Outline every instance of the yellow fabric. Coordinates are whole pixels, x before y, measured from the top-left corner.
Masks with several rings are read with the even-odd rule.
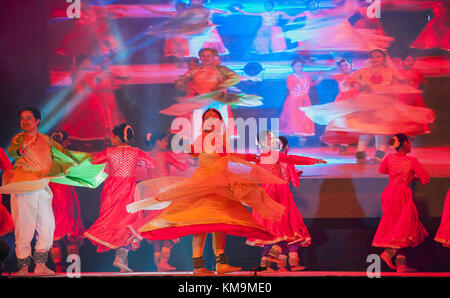
[[[164,177],[142,182],[137,186],[140,198],[144,200],[127,206],[129,212],[136,212],[149,206],[164,202],[172,203],[157,217],[138,230],[142,232],[169,227],[177,227],[202,224],[226,224],[246,226],[266,230],[256,223],[253,217],[242,204],[246,204],[264,217],[275,221],[280,219],[286,208],[268,197],[258,183],[286,183],[281,179],[274,176],[258,166],[249,163],[241,159],[228,155],[221,157],[217,154],[200,153],[199,167],[190,178],[174,177]]]

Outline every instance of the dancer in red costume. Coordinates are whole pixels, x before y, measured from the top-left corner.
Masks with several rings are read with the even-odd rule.
[[[116,249],[116,256],[113,265],[119,268],[121,272],[130,272],[132,271],[128,266],[127,256],[133,242],[136,238],[133,232],[142,222],[143,218],[142,213],[132,214],[127,213],[126,205],[133,203],[136,183],[136,166],[155,167],[155,161],[148,156],[145,152],[127,144],[134,134],[131,127],[124,123],[115,127],[111,138],[111,142],[114,147],[110,147],[96,155],[94,159],[96,164],[105,163],[109,170],[109,174],[102,191],[99,217],[93,225],[85,232],[85,236],[91,240],[93,244],[97,246],[97,252],[104,252],[111,249]]]
[[[365,150],[370,140],[375,136],[376,150],[374,161],[381,161],[385,153],[386,141],[389,135],[393,135],[402,130],[409,135],[419,135],[424,133],[424,125],[434,121],[434,112],[429,109],[407,105],[398,100],[399,94],[410,93],[420,93],[420,91],[404,83],[405,79],[400,74],[384,51],[377,49],[370,53],[369,65],[360,69],[347,79],[345,83],[350,86],[360,86],[361,93],[345,100],[327,104],[301,108],[306,114],[318,124],[327,125],[327,129],[331,131],[340,131],[356,133],[360,134],[357,148],[356,157],[358,163],[367,163]]]
[[[312,165],[320,163],[327,163],[324,160],[292,155],[288,155],[281,152],[274,153],[279,144],[270,131],[262,131],[258,136],[258,141],[262,149],[259,165],[271,174],[282,179],[288,183],[280,184],[262,184],[266,194],[274,200],[287,208],[280,221],[269,221],[260,215],[257,211],[253,211],[253,215],[259,224],[267,228],[274,236],[270,239],[261,239],[249,237],[246,244],[254,246],[263,246],[264,250],[261,262],[261,268],[266,269],[271,261],[271,256],[278,258],[282,251],[281,262],[281,266],[285,267],[288,255],[289,255],[290,270],[295,271],[302,270],[306,267],[299,265],[298,248],[309,246],[311,238],[300,213],[296,205],[288,184],[296,174],[291,173],[288,180],[283,170],[296,171],[291,167],[286,167],[285,164],[294,165]],[[261,158],[267,158],[267,162],[263,162]]]
[[[15,230],[14,229],[14,225],[13,220],[11,215],[1,202],[1,199],[0,201],[0,236],[10,233]],[[3,171],[3,180],[7,180],[7,176],[10,175],[9,171],[13,169],[13,166],[9,158],[5,152],[1,147],[0,150],[0,170]]]
[[[386,248],[380,256],[390,268],[395,269],[399,272],[412,272],[417,270],[407,267],[406,260],[406,255],[408,248],[416,247],[423,242],[425,238],[429,235],[419,219],[418,213],[412,197],[412,192],[409,185],[417,174],[422,184],[428,184],[430,177],[416,158],[407,156],[411,149],[411,145],[407,136],[403,134],[398,134],[389,140],[389,145],[397,150],[397,154],[391,154],[387,156],[380,165],[379,169],[380,173],[389,175],[389,181],[381,196],[381,206],[383,214],[371,245],[378,247]],[[392,260],[395,255],[395,266]]]
[[[250,13],[244,11],[238,7],[233,8],[244,15],[256,16],[260,16],[262,19],[262,24],[256,34],[252,47],[254,52],[261,54],[267,54],[272,53],[281,52],[286,50],[286,42],[281,27],[276,25],[281,17],[285,19],[292,20],[293,18],[285,13],[281,11],[274,11],[274,7],[275,5],[274,1],[264,1],[264,7],[265,11],[260,13]]]
[[[290,30],[285,30],[285,36],[293,42],[298,42],[297,50],[304,51],[338,51],[368,52],[374,48],[386,49],[394,39],[379,32],[378,30],[357,28],[353,27],[349,21],[350,17],[361,9],[357,0],[333,0],[336,4],[336,8],[318,10],[315,12],[305,12],[293,17],[295,19],[306,15],[304,26],[298,29]]]
[[[156,161],[156,167],[152,169],[148,169],[150,179],[170,176],[170,165],[181,171],[186,171],[191,164],[187,161],[183,163],[178,160],[167,148],[170,142],[170,135],[167,133],[164,134],[160,133],[159,134],[151,135],[149,142],[153,147],[150,153],[150,157]],[[154,260],[157,267],[158,271],[162,272],[176,270],[176,268],[169,265],[168,261],[171,254],[171,249],[175,244],[179,242],[179,239],[174,239],[170,240],[153,240],[155,241],[148,240],[148,242],[153,244],[154,254]],[[146,221],[149,221],[159,215],[163,210],[146,210],[144,213]]]
[[[216,256],[216,269],[218,273],[224,273],[236,271],[241,269],[229,265],[225,251],[225,238],[227,234],[236,236],[253,237],[260,239],[271,239],[272,235],[256,221],[243,205],[247,205],[265,217],[274,220],[279,220],[284,212],[284,207],[267,196],[258,183],[285,183],[282,179],[274,176],[259,167],[248,162],[243,159],[253,159],[254,156],[231,153],[227,153],[222,116],[217,110],[209,109],[203,115],[203,134],[191,148],[192,155],[199,158],[199,167],[191,177],[163,177],[142,182],[138,184],[139,193],[139,201],[126,207],[130,213],[149,208],[158,209],[165,208],[162,213],[139,229],[144,238],[156,240],[177,238],[193,234],[193,260],[194,274],[214,274],[204,267],[203,254],[203,247],[207,233],[213,233],[214,252]]]
[[[450,4],[446,1],[435,1],[428,3],[423,3],[417,4],[424,8],[431,6],[433,13],[434,17],[425,27],[416,40],[412,43],[410,47],[414,48],[423,49],[441,49],[449,51],[450,49],[450,22],[448,17]]]
[[[349,85],[345,84],[346,80],[353,74],[352,65],[351,61],[347,59],[342,59],[337,62],[339,73],[332,76],[338,82],[339,92],[334,102],[339,102],[339,101],[354,97],[360,93],[360,90],[354,85]],[[352,133],[339,131],[330,131],[326,129],[324,134],[320,138],[323,143],[335,145],[337,144],[339,147],[339,151],[342,155],[347,151],[349,144],[357,143],[358,141],[359,134]]]
[[[405,78],[405,82],[414,88],[419,89],[421,84],[426,84],[425,78],[418,69],[414,67],[415,59],[411,54],[407,56],[402,58],[402,67],[399,71],[401,75]],[[425,103],[423,97],[421,93],[411,93],[407,94],[399,94],[399,100],[406,104],[418,107],[425,107]],[[424,128],[423,129],[424,133],[430,133],[429,129],[428,124],[424,124]]]
[[[118,51],[121,45],[119,41],[111,34],[108,22],[108,12],[104,11],[101,7],[87,4],[89,5],[82,5],[80,18],[75,20],[76,21],[72,31],[62,38],[61,44],[56,51],[56,53],[64,56],[75,57],[82,54],[93,56],[100,56],[108,54]]]
[[[184,117],[191,120],[190,123],[192,131],[191,143],[201,134],[201,122],[200,117],[201,113],[209,108],[214,108],[218,110],[224,118],[225,124],[229,131],[234,131],[234,121],[230,105],[226,100],[231,100],[231,103],[248,102],[251,101],[239,94],[232,98],[230,93],[225,90],[236,84],[240,81],[240,77],[235,72],[228,68],[217,63],[217,50],[209,48],[203,48],[199,53],[201,66],[188,71],[177,79],[175,83],[176,88],[187,93],[186,98],[179,99],[179,103],[174,104],[168,108],[159,112],[164,114]],[[187,114],[192,115],[187,118]],[[200,114],[197,116],[193,115]]]
[[[204,0],[191,0],[188,10],[198,11],[202,14],[206,12],[208,16],[207,20],[210,27],[210,30],[202,34],[198,35],[191,36],[189,40],[189,44],[190,56],[194,56],[198,53],[200,49],[205,48],[212,48],[216,50],[219,55],[227,55],[229,52],[223,43],[223,42],[216,27],[211,20],[213,14],[223,14],[227,15],[231,13],[216,9],[207,9],[202,5],[208,1]]]
[[[401,75],[406,79],[406,83],[419,90],[420,85],[425,83],[425,79],[421,72],[416,68],[414,67],[415,59],[412,55],[408,55],[402,58],[402,67],[399,71]],[[400,94],[399,99],[406,104],[413,105],[411,106],[425,107],[424,99],[420,93],[415,94]]]
[[[114,90],[119,87],[116,83],[115,79],[119,77],[93,64],[90,57],[83,55],[78,55],[75,62],[77,68],[72,77],[73,87],[73,94],[68,105],[68,110],[65,116],[59,125],[59,129],[66,131],[71,139],[83,141],[100,140],[109,140],[110,133],[114,126],[118,125],[124,121],[124,117],[118,107],[114,93]]]
[[[183,59],[181,58],[189,57],[190,52],[189,49],[189,45],[188,38],[182,34],[172,36],[166,38],[164,48],[164,57],[175,57],[179,63]],[[188,6],[184,2],[179,2],[175,4],[175,12],[171,12],[157,11],[149,8],[145,8],[154,13],[162,15],[167,15],[171,17],[176,19],[181,17]]]
[[[49,186],[53,194],[52,205],[53,211],[55,218],[55,228],[53,240],[53,246],[50,250],[50,255],[55,265],[57,274],[63,272],[62,259],[62,249],[65,243],[67,255],[75,254],[79,256],[79,249],[85,240],[83,235],[85,231],[81,216],[80,208],[77,194],[73,186],[49,182]],[[68,136],[66,132],[60,130],[54,133],[51,138],[65,147],[66,146]]]
[[[437,232],[435,236],[435,241],[439,242],[440,243],[445,247],[446,247],[450,248],[450,187],[449,190],[445,199],[441,221],[440,225]]]
[[[300,137],[300,145],[304,145],[306,141],[306,137],[315,135],[315,129],[314,122],[306,116],[304,112],[299,109],[301,107],[307,107],[311,106],[311,101],[309,95],[310,87],[319,83],[321,80],[313,81],[308,73],[304,72],[303,69],[305,63],[301,60],[296,60],[291,64],[295,74],[289,75],[286,82],[289,92],[288,96],[285,101],[280,116],[280,131],[288,135],[294,135]]]

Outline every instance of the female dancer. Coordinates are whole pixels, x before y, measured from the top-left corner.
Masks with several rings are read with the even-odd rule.
[[[445,199],[442,216],[440,225],[438,230],[435,236],[435,241],[442,243],[443,247],[449,247],[450,249],[450,187],[449,190]]]
[[[449,51],[450,49],[450,26],[448,18],[449,8],[450,6],[448,2],[444,1],[431,1],[428,3],[423,3],[415,4],[427,9],[431,6],[434,16],[432,20],[427,24],[416,40],[412,43],[410,47],[414,48],[423,49],[441,49]]]
[[[193,11],[197,11],[201,14],[207,14],[207,20],[210,30],[202,34],[198,35],[191,36],[189,40],[189,44],[190,56],[194,56],[198,53],[200,49],[205,48],[212,48],[216,50],[219,55],[225,55],[230,54],[228,50],[223,43],[223,42],[216,27],[211,20],[213,13],[222,14],[229,14],[231,13],[216,9],[207,9],[202,5],[208,1],[206,0],[191,0],[188,10]]]
[[[299,109],[301,107],[307,107],[311,106],[311,101],[309,95],[310,87],[320,82],[321,81],[313,81],[307,73],[303,72],[304,61],[300,60],[296,60],[291,64],[295,74],[289,75],[287,79],[287,85],[289,93],[284,103],[280,117],[280,130],[285,134],[299,136],[301,145],[305,143],[306,139],[305,137],[312,136],[315,134],[314,122],[306,116],[304,112]]]
[[[370,54],[370,65],[357,71],[344,82],[349,86],[360,86],[361,94],[343,101],[316,106],[301,108],[312,120],[319,124],[327,124],[330,131],[341,131],[361,134],[359,138],[356,155],[358,163],[366,163],[366,154],[365,150],[371,138],[375,135],[376,146],[375,161],[381,161],[384,156],[387,136],[397,134],[401,128],[408,135],[424,134],[423,125],[434,121],[434,112],[429,109],[407,105],[397,100],[400,93],[418,93],[418,90],[406,84],[399,83],[405,80],[390,62],[386,53],[381,50],[373,50]]]
[[[175,35],[166,38],[164,48],[164,57],[174,57],[179,64],[184,58],[189,56],[189,49],[188,38],[181,34],[177,35],[173,34]],[[146,9],[154,13],[162,15],[168,15],[175,19],[175,20],[180,18],[187,7],[186,3],[180,2],[175,3],[175,12],[156,11],[150,8],[146,7]],[[176,22],[173,20],[166,23],[167,25],[170,22]]]
[[[356,84],[350,85],[345,84],[346,80],[353,74],[352,65],[351,61],[347,59],[342,59],[337,62],[337,66],[340,73],[333,75],[333,79],[337,81],[339,89],[339,93],[335,99],[335,102],[351,98],[359,94],[360,90],[354,85]],[[337,131],[330,131],[326,129],[324,134],[320,138],[323,143],[330,144],[338,144],[339,148],[339,152],[343,154],[347,151],[349,144],[357,143],[359,135],[354,133],[345,132]]]
[[[277,25],[278,21],[280,17],[287,19],[291,21],[293,18],[285,13],[281,11],[274,11],[274,7],[275,5],[274,1],[264,1],[264,7],[265,11],[261,13],[252,13],[246,12],[239,8],[240,7],[235,7],[236,10],[245,15],[256,16],[260,16],[262,19],[262,24],[258,31],[257,30],[256,36],[253,42],[253,50],[257,53],[262,54],[266,54],[280,52],[286,50],[286,42],[281,27]]]
[[[411,85],[413,87],[418,89],[421,84],[425,84],[425,79],[421,72],[416,68],[414,67],[415,59],[411,54],[406,56],[402,57],[402,67],[399,71],[401,75],[405,78],[407,84]],[[411,106],[425,107],[424,99],[420,93],[415,94],[401,94],[399,97],[400,100],[406,104],[413,105]]]
[[[271,262],[270,255],[277,257],[281,254],[282,267],[284,267],[289,254],[289,264],[292,271],[302,270],[306,267],[299,265],[298,249],[301,247],[310,246],[311,238],[295,203],[288,183],[283,184],[261,184],[267,195],[277,202],[286,207],[286,211],[280,221],[274,222],[270,222],[265,219],[256,211],[253,212],[254,217],[259,223],[267,228],[274,236],[267,240],[248,237],[246,244],[256,246],[263,246],[264,250],[261,262],[261,268],[268,268],[268,264]],[[282,179],[287,182],[292,181],[292,174],[290,174],[288,180],[282,169],[296,172],[292,167],[287,167],[281,163],[286,163],[292,165],[312,165],[320,163],[327,163],[324,160],[292,155],[288,155],[281,152],[274,153],[278,145],[271,131],[262,131],[258,136],[258,141],[262,149],[259,165],[273,175]],[[269,158],[272,156],[276,157],[274,159],[263,163],[261,158]]]
[[[156,162],[144,152],[138,148],[132,147],[128,144],[134,133],[131,127],[124,123],[115,127],[112,132],[111,141],[113,146],[97,154],[93,161],[98,164],[105,163],[109,169],[109,174],[102,191],[101,198],[100,213],[99,217],[93,225],[85,232],[85,236],[97,247],[97,252],[104,252],[110,249],[116,249],[116,257],[113,263],[114,266],[119,268],[121,272],[129,272],[133,271],[128,267],[127,255],[135,238],[134,227],[139,225],[143,219],[141,213],[135,214],[128,214],[126,210],[126,205],[132,203],[134,199],[136,180],[135,174],[137,166],[154,167]]]
[[[55,229],[53,239],[53,246],[50,250],[50,255],[55,265],[57,273],[63,272],[62,263],[62,247],[65,242],[66,245],[67,255],[74,254],[79,255],[79,248],[84,242],[83,235],[85,231],[84,226],[82,221],[78,197],[73,186],[54,183],[50,181],[49,186],[53,194],[52,207],[55,218]],[[67,140],[68,136],[66,132],[60,130],[51,135],[53,140],[64,146]]]
[[[345,52],[349,51],[356,52],[368,52],[374,48],[387,48],[394,39],[378,32],[376,30],[356,28],[350,24],[349,19],[356,12],[360,9],[358,0],[333,0],[336,4],[336,8],[318,10],[317,13],[304,12],[298,15],[293,17],[295,19],[302,16],[306,16],[305,25],[298,29],[290,30],[286,30],[285,36],[293,42],[298,42],[297,50],[304,51],[330,51]]]
[[[5,208],[0,199],[0,236],[10,233],[14,230],[14,224],[11,215],[6,208]],[[3,171],[3,181],[7,180],[7,176],[10,175],[10,170],[12,170],[13,166],[10,160],[5,152],[1,147],[0,150],[0,170]]]
[[[150,155],[156,162],[156,167],[153,169],[148,169],[150,179],[170,176],[170,165],[181,171],[186,171],[191,164],[187,161],[183,163],[176,159],[167,148],[170,142],[170,135],[167,133],[158,133],[160,134],[151,135],[148,143],[153,146]],[[173,239],[171,240],[157,240],[153,241],[149,240],[149,243],[153,243],[154,255],[154,260],[159,272],[170,271],[177,269],[167,264],[170,257],[172,247],[179,242],[179,239]],[[151,211],[147,210],[144,213],[145,217],[145,221],[149,221],[157,216],[161,213],[161,210],[155,210]]]
[[[68,106],[68,110],[59,127],[59,129],[66,131],[71,139],[83,141],[96,140],[108,140],[112,129],[116,125],[120,124],[124,118],[118,107],[114,93],[114,89],[119,88],[114,82],[114,76],[108,71],[102,70],[97,66],[93,65],[90,57],[83,55],[76,56],[75,63],[77,68],[72,77],[74,93]]]
[[[204,267],[204,262],[202,257],[205,238],[207,233],[213,233],[214,252],[216,256],[216,269],[218,273],[225,273],[239,270],[241,268],[228,265],[227,257],[224,252],[226,234],[232,235],[268,239],[272,236],[260,225],[254,219],[242,204],[244,203],[266,218],[276,220],[280,218],[284,211],[284,207],[270,199],[258,183],[285,183],[282,179],[273,176],[258,167],[239,157],[251,159],[252,156],[226,153],[226,137],[224,133],[222,116],[217,110],[209,109],[203,115],[203,134],[191,148],[192,155],[199,157],[199,167],[190,178],[180,177],[164,177],[143,182],[138,184],[139,194],[142,200],[127,207],[129,212],[135,212],[147,208],[165,208],[161,214],[143,226],[139,230],[145,238],[153,240],[167,240],[193,234],[193,260],[194,274],[213,274]]]
[[[399,272],[412,272],[416,270],[408,267],[406,263],[406,253],[409,247],[415,247],[424,241],[428,234],[419,219],[418,213],[412,197],[412,193],[409,184],[417,174],[422,184],[428,184],[430,177],[416,158],[407,156],[411,149],[411,145],[407,136],[403,134],[396,134],[393,138],[389,139],[389,145],[397,150],[397,154],[391,154],[386,157],[380,165],[379,169],[380,173],[389,175],[389,182],[382,194],[381,203],[383,214],[371,245],[378,247],[386,248],[380,256],[390,268],[395,269]],[[395,256],[395,266],[392,260]]]

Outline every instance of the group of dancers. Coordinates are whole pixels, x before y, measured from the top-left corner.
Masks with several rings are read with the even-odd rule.
[[[61,54],[75,56],[76,69],[73,76],[73,95],[66,115],[53,135],[48,136],[37,131],[42,117],[37,109],[28,107],[19,112],[22,131],[12,139],[7,155],[0,150],[3,179],[0,193],[11,195],[11,214],[1,205],[0,235],[14,231],[18,274],[28,274],[32,258],[36,264],[34,272],[38,274],[54,274],[46,265],[48,254],[52,257],[57,272],[63,272],[62,252],[65,245],[67,254],[78,254],[85,238],[90,240],[99,253],[115,249],[116,255],[112,264],[123,272],[131,272],[128,262],[128,252],[138,249],[144,239],[152,243],[158,271],[164,272],[177,269],[169,264],[171,249],[184,236],[193,235],[192,262],[194,274],[207,275],[215,273],[206,268],[202,257],[206,234],[212,233],[217,272],[221,274],[237,271],[242,268],[230,265],[225,250],[226,235],[245,236],[247,245],[264,247],[258,270],[296,271],[305,269],[299,258],[299,248],[309,246],[312,240],[288,185],[299,187],[300,172],[295,169],[295,165],[312,165],[327,162],[320,159],[290,155],[287,137],[274,137],[278,132],[258,131],[259,154],[229,152],[229,142],[236,134],[232,108],[238,106],[253,107],[263,105],[260,97],[243,93],[235,88],[241,77],[221,63],[218,55],[227,53],[216,28],[211,22],[211,14],[225,12],[205,9],[201,0],[192,0],[190,6],[179,4],[176,12],[166,23],[150,28],[148,34],[166,38],[166,54],[181,57],[200,56],[189,60],[189,70],[178,78],[173,85],[184,95],[176,98],[176,103],[159,112],[180,119],[188,119],[189,129],[184,138],[191,145],[186,147],[190,159],[180,161],[168,150],[172,135],[186,130],[185,126],[167,128],[167,133],[152,132],[146,139],[152,147],[149,154],[129,144],[135,133],[119,109],[114,96],[117,80],[128,79],[110,72],[108,62],[97,66],[91,59],[92,51],[85,42],[82,55],[79,46],[70,46],[69,40],[58,50]],[[418,87],[423,78],[413,66],[415,58],[410,55],[403,58],[403,69],[398,70],[384,50],[393,40],[382,32],[376,19],[368,30],[364,19],[356,26],[348,22],[349,12],[355,13],[356,1],[336,1],[337,8],[291,16],[274,10],[274,2],[266,1],[265,12],[256,14],[264,19],[252,47],[254,51],[264,54],[286,50],[283,33],[277,25],[278,17],[292,21],[307,16],[305,27],[286,32],[286,37],[297,43],[298,50],[368,51],[369,59],[363,68],[353,72],[351,60],[343,58],[337,60],[338,73],[333,75],[339,86],[339,93],[334,103],[312,106],[308,91],[324,77],[314,78],[302,70],[307,61],[299,59],[292,62],[293,74],[287,78],[288,93],[280,117],[280,131],[282,135],[304,138],[315,135],[315,124],[327,125],[322,139],[323,143],[339,145],[344,152],[349,144],[357,143],[356,159],[359,163],[380,162],[379,172],[389,175],[389,183],[382,195],[381,203],[383,215],[371,245],[385,249],[380,256],[392,268],[400,272],[414,271],[406,264],[406,252],[424,241],[428,233],[420,222],[409,185],[416,174],[425,185],[430,179],[416,158],[407,156],[411,149],[410,136],[428,133],[434,118],[433,110],[426,108]],[[74,186],[95,188],[103,183],[99,218],[85,231]],[[69,138],[87,141],[108,138],[112,146],[95,155],[68,150],[64,144]],[[446,199],[440,227],[434,239],[450,248],[449,193]],[[107,23],[102,23],[99,42],[103,44],[101,55],[121,47],[103,36],[107,30]],[[191,159],[198,159],[198,166],[190,177],[171,176],[170,165],[184,172],[191,166]],[[373,136],[376,141],[376,152],[373,160],[367,159],[366,147]],[[137,166],[148,168],[148,178],[138,182],[136,176]],[[95,21],[95,13],[88,9],[91,17],[80,20],[84,26]],[[384,157],[387,143],[398,152]],[[251,14],[236,5],[232,10],[242,14]],[[33,255],[30,244],[36,232],[36,243]],[[317,37],[326,33],[329,39],[320,41]],[[14,167],[8,157],[15,159]]]
[[[15,159],[14,168],[6,154],[2,150],[3,185],[0,192],[11,194],[11,216],[3,206],[0,230],[4,234],[14,230],[18,271],[18,275],[28,274],[31,258],[31,242],[36,232],[36,243],[33,257],[36,274],[54,274],[46,265],[49,251],[59,272],[61,269],[61,240],[66,243],[68,253],[78,253],[78,248],[85,236],[96,246],[99,253],[112,249],[117,252],[113,265],[123,272],[131,272],[127,258],[129,251],[137,249],[141,240],[146,239],[152,242],[155,248],[155,261],[160,271],[176,269],[167,263],[170,256],[170,248],[182,237],[193,234],[192,261],[194,274],[203,275],[216,274],[204,267],[203,249],[207,233],[213,233],[213,247],[216,258],[216,271],[220,274],[237,271],[242,268],[230,265],[225,251],[226,234],[248,238],[246,244],[264,247],[259,270],[273,271],[273,263],[281,271],[306,269],[299,261],[299,248],[310,245],[311,237],[289,189],[289,182],[298,187],[300,174],[293,165],[312,165],[327,162],[323,160],[287,154],[289,147],[285,137],[276,138],[271,131],[260,131],[257,139],[261,150],[260,154],[227,152],[227,135],[223,117],[217,109],[209,108],[202,114],[202,132],[195,142],[200,142],[201,152],[193,150],[196,144],[191,144],[190,156],[199,159],[199,166],[190,177],[167,176],[169,163],[184,171],[190,166],[189,162],[175,162],[164,151],[168,144],[167,134],[153,142],[158,146],[149,154],[128,144],[134,134],[132,127],[124,123],[113,128],[111,139],[112,146],[94,156],[65,149],[59,142],[64,140],[64,132],[59,132],[50,137],[39,132],[40,112],[34,108],[25,108],[20,111],[20,123],[23,131],[14,137],[7,153]],[[386,157],[379,166],[380,173],[389,174],[389,182],[381,197],[383,214],[371,245],[385,248],[380,257],[392,268],[400,272],[413,272],[406,262],[406,252],[424,241],[429,234],[420,222],[409,185],[416,175],[424,185],[430,178],[417,159],[407,155],[411,150],[411,144],[406,134],[396,134],[388,142],[397,152]],[[97,187],[103,182],[99,217],[93,225],[85,231],[80,216],[80,209],[73,186]],[[450,248],[449,212],[447,195],[441,224],[434,239]],[[138,165],[160,171],[151,179],[136,183],[136,169]],[[244,206],[252,208],[251,214]]]

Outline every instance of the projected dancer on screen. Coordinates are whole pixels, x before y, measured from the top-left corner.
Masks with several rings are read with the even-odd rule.
[[[201,65],[187,72],[178,78],[175,83],[175,87],[180,90],[188,93],[187,97],[179,99],[179,103],[174,104],[168,108],[159,112],[168,115],[187,117],[186,115],[196,111],[200,114],[209,108],[214,108],[219,110],[229,131],[234,131],[234,122],[230,105],[245,105],[249,106],[261,104],[258,97],[240,93],[235,93],[227,92],[228,88],[236,84],[240,81],[240,77],[233,71],[225,66],[217,64],[217,50],[209,48],[203,48],[199,53]],[[199,119],[192,118],[191,125],[191,129],[194,129],[193,134],[193,140],[200,134],[201,126]]]
[[[99,56],[109,54],[112,52],[116,52],[120,49],[121,44],[111,33],[108,17],[108,12],[101,7],[90,5],[83,5],[81,9],[81,17],[76,20],[75,24],[70,32],[64,36],[59,47],[57,48],[56,53],[63,56],[74,57],[78,55],[85,54],[91,56]]]
[[[210,29],[199,35],[195,35],[190,37],[189,42],[190,56],[194,56],[197,55],[198,51],[203,48],[211,48],[215,49],[219,55],[225,55],[229,53],[228,49],[226,48],[218,31],[216,27],[211,20],[213,14],[225,14],[227,15],[231,13],[222,10],[214,9],[208,9],[203,6],[208,0],[190,0],[189,10],[194,10],[198,11],[202,13],[207,13],[208,18],[207,19]]]
[[[305,145],[306,137],[315,135],[315,131],[314,122],[305,115],[306,114],[298,108],[311,106],[311,101],[309,95],[310,88],[314,85],[319,84],[322,79],[314,80],[305,72],[303,70],[305,62],[299,59],[293,62],[292,67],[295,73],[288,76],[286,82],[289,92],[287,97],[284,102],[280,116],[280,129],[284,134],[299,137],[299,145],[301,146]]]
[[[337,102],[351,98],[359,94],[360,90],[357,88],[360,87],[359,82],[355,82],[351,84],[346,84],[346,80],[351,77],[354,72],[352,68],[352,63],[349,59],[341,59],[337,62],[337,66],[339,73],[332,75],[332,78],[337,81],[339,90],[339,92],[334,101]],[[339,154],[345,154],[350,144],[358,143],[359,134],[355,133],[346,132],[338,131],[331,131],[326,129],[324,133],[320,138],[322,142],[332,146],[339,146]]]
[[[292,21],[294,18],[281,11],[274,11],[275,1],[264,1],[264,7],[265,11],[260,13],[250,13],[244,11],[238,7],[233,8],[239,12],[245,15],[255,16],[259,16],[262,18],[262,22],[261,26],[258,30],[252,46],[254,52],[261,54],[266,54],[280,52],[286,50],[286,42],[281,27],[277,25],[279,18],[283,18]]]
[[[319,10],[316,12],[304,12],[292,18],[298,18],[302,16],[306,16],[306,20],[302,22],[304,26],[298,29],[289,30],[285,29],[285,36],[293,42],[298,42],[298,50],[307,52],[312,51],[327,51],[344,52],[348,51],[357,52],[368,52],[375,48],[385,49],[393,42],[394,38],[379,33],[377,30],[357,28],[353,27],[349,22],[349,18],[357,12],[359,8],[358,2],[354,0],[347,0],[343,1],[336,1],[336,8]]]
[[[85,55],[80,55],[75,58],[76,69],[73,73],[72,78],[72,82],[73,94],[69,102],[67,111],[59,126],[59,129],[66,131],[70,139],[82,141],[89,141],[98,140],[109,141],[110,133],[114,126],[120,124],[124,119],[123,113],[119,110],[114,93],[114,90],[119,88],[116,78],[122,78],[113,74],[107,69],[101,69],[98,65],[94,65],[90,57]]]
[[[366,163],[366,149],[370,140],[375,136],[376,150],[374,158],[369,162],[380,162],[383,158],[385,153],[386,141],[389,135],[395,134],[402,130],[409,135],[416,135],[425,134],[424,125],[434,122],[434,112],[430,109],[407,105],[398,100],[399,94],[410,93],[420,93],[420,91],[404,83],[405,79],[397,70],[385,51],[377,49],[372,51],[366,67],[360,68],[344,82],[350,86],[358,84],[361,93],[351,98],[333,103],[302,108],[309,118],[319,124],[328,125],[328,130],[350,132],[360,134],[357,147],[356,158],[358,163]]]

